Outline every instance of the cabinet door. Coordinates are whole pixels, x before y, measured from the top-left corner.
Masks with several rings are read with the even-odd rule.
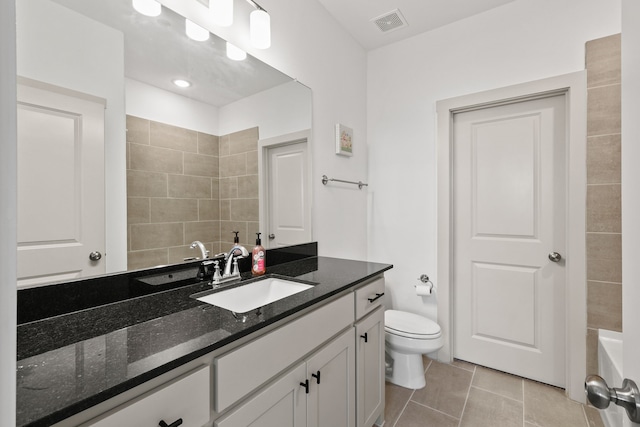
[[[307,427],[355,427],[355,357],[354,330],[351,328],[310,357],[307,361],[307,377],[309,381],[308,408]]]
[[[242,405],[214,423],[214,427],[304,427],[306,423],[307,409],[305,388],[299,384],[305,382],[305,364],[302,363],[286,374]]]
[[[373,425],[378,417],[383,414],[385,394],[384,375],[384,307],[380,307],[371,314],[356,324],[357,344],[356,348],[357,380],[357,427],[369,427]]]

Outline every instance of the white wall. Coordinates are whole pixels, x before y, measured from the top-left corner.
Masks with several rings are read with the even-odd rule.
[[[133,79],[125,78],[126,114],[213,135],[220,135],[218,118],[220,113],[217,107],[164,90]]]
[[[313,238],[319,242],[319,254],[356,259],[366,259],[367,237],[366,221],[367,203],[367,190],[359,191],[357,187],[323,186],[320,180],[322,175],[349,180],[366,180],[367,172],[366,87],[366,53],[316,0],[300,0],[284,2],[280,0],[263,0],[259,3],[271,14],[272,34],[272,48],[263,51],[250,48],[248,40],[248,16],[251,9],[247,2],[235,2],[236,23],[230,28],[217,28],[203,18],[203,5],[196,0],[160,0],[166,5],[195,21],[214,30],[216,34],[246,50],[253,55],[312,89],[313,132],[312,137],[313,177]],[[335,155],[334,129],[335,123],[341,123],[354,129],[354,157],[348,158]]]
[[[368,256],[370,260],[393,263],[395,268],[387,274],[388,301],[392,306],[436,318],[437,296],[423,299],[413,294],[413,286],[422,272],[428,274],[437,285],[436,256],[436,104],[438,100],[572,72],[585,69],[584,45],[586,41],[620,32],[620,0],[519,0],[485,13],[371,52],[368,57],[367,123],[369,139],[370,201]]]
[[[100,24],[48,0],[17,1],[17,46],[18,52],[17,65],[18,75],[89,94],[106,99],[105,122],[106,202],[108,208],[106,218],[107,237],[106,246],[106,267],[108,272],[126,270],[126,200],[121,195],[126,193],[126,175],[125,171],[126,145],[124,105],[124,45],[122,33]]]
[[[16,422],[15,412],[16,398],[15,388],[16,382],[16,312],[17,212],[17,189],[16,100],[15,51],[15,3],[11,1],[0,1],[0,74],[0,344],[0,426],[14,426]]]
[[[224,106],[220,108],[220,135],[225,135],[253,127],[258,126],[260,140],[310,129],[312,125],[312,113],[311,109],[312,97],[310,89],[295,81],[291,81]]]

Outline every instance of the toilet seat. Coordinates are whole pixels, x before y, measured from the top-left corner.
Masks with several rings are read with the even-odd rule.
[[[441,335],[441,329],[439,325],[432,320],[416,314],[395,310],[387,310],[385,313],[385,331],[394,335],[414,339],[425,340],[438,339]]]

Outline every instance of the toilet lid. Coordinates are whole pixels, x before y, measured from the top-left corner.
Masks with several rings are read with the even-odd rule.
[[[407,312],[396,310],[387,310],[385,313],[385,330],[390,333],[397,335],[415,338],[430,339],[437,338],[441,332],[440,326],[435,322],[429,319],[419,315]]]

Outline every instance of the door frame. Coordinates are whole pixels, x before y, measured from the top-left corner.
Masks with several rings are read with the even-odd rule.
[[[453,168],[452,144],[453,114],[467,110],[524,100],[555,93],[564,93],[566,97],[567,138],[566,169],[566,219],[566,241],[565,338],[566,392],[569,398],[584,403],[583,383],[586,372],[586,218],[586,110],[587,106],[586,71],[572,73],[540,80],[443,100],[437,102],[437,253],[438,291],[437,318],[443,332],[444,344],[438,355],[439,360],[450,363],[453,359],[453,325],[454,321],[453,298],[453,218],[452,176]]]
[[[312,161],[310,153],[311,133],[311,129],[295,132],[258,140],[258,159],[259,193],[259,223],[263,229],[268,228],[270,219],[269,211],[270,201],[270,194],[267,186],[270,171],[268,166],[269,158],[269,150],[280,147],[300,143],[307,143],[307,188],[304,190],[308,192],[309,198],[309,205],[310,213],[309,224],[311,237],[313,234],[313,208],[312,185]],[[266,249],[270,248],[270,241],[266,232],[263,236],[263,244]]]

